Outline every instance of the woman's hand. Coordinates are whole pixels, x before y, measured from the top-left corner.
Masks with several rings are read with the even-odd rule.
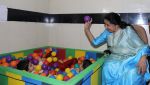
[[[92,21],[92,17],[91,20],[87,22],[85,22],[84,27],[85,30],[90,30],[92,23],[91,25]]]
[[[139,62],[138,63],[138,72],[142,74],[144,74],[146,71],[147,64],[146,66],[147,59],[146,56],[142,56]]]

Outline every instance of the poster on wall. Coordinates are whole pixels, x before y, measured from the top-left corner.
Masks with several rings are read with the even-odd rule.
[[[3,21],[7,21],[7,17],[8,11],[7,7],[4,5],[0,5],[0,22]]]

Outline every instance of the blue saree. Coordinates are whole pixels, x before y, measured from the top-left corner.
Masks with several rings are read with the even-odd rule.
[[[145,74],[143,75],[138,72],[138,68],[137,65],[140,59],[143,55],[150,55],[149,48],[148,44],[144,44],[144,43],[139,37],[135,31],[129,26],[125,29],[120,29],[116,32],[115,33],[111,33],[106,29],[101,35],[94,39],[93,38],[92,44],[95,45],[100,45],[107,42],[108,48],[111,52],[111,54],[105,57],[105,60],[103,65],[102,74],[102,85],[145,85],[147,80],[150,79],[150,75],[148,69],[148,62],[147,65],[147,70]]]

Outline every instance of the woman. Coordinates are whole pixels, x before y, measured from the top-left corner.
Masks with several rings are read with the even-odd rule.
[[[122,22],[120,16],[116,13],[108,13],[104,18],[104,24],[105,28],[106,28],[102,34],[101,34],[96,38],[94,38],[94,37],[90,31],[91,26],[92,18],[91,21],[85,22],[84,29],[85,33],[92,45],[98,46],[103,44],[106,43],[107,43],[108,47],[108,51],[109,49],[111,52],[111,54],[105,58],[102,71],[102,85],[145,85],[148,78],[150,78],[148,71],[147,58],[146,58],[148,54],[149,49],[148,44],[144,43],[133,29],[133,26],[130,25],[125,23],[126,22]]]

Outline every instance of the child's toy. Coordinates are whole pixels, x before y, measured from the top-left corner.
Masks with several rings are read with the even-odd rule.
[[[91,20],[91,17],[89,16],[84,16],[84,22],[87,22]]]

